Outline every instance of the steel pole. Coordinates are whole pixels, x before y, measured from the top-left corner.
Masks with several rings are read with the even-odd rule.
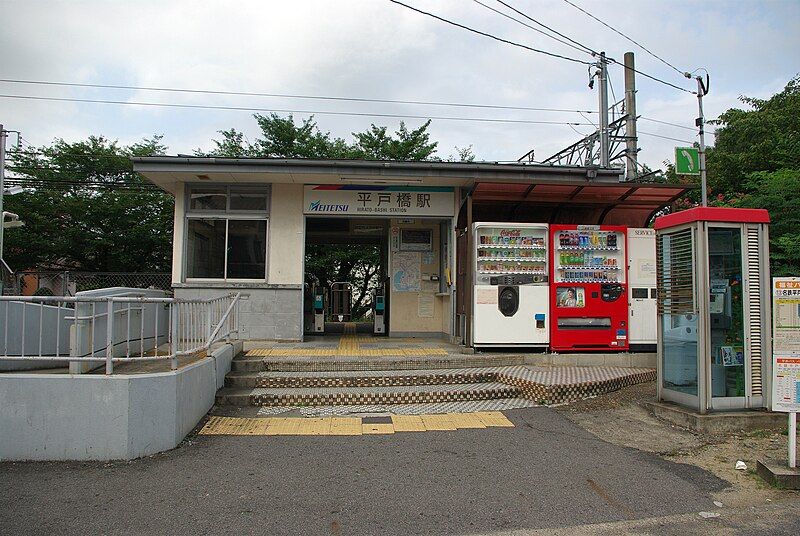
[[[609,168],[609,136],[608,127],[609,123],[608,116],[608,92],[607,83],[608,79],[607,66],[607,62],[605,53],[601,51],[599,65],[599,103],[600,125],[600,166],[603,168]]]
[[[699,138],[700,142],[699,151],[699,160],[701,183],[702,206],[706,207],[708,202],[707,195],[706,162],[704,133],[704,122],[703,99],[706,89],[702,82],[702,77],[696,76],[697,86],[697,95],[699,111],[699,116],[697,120],[697,125],[699,129]]]
[[[635,67],[634,52],[625,52],[624,58],[625,103],[626,121],[626,181],[632,181],[637,177],[638,157],[638,146],[637,123],[636,100]]]
[[[0,295],[4,294],[5,268],[5,264],[3,260],[4,230],[5,219],[4,210],[4,192],[5,156],[6,158],[5,149],[7,133],[1,123],[0,126]]]
[[[788,467],[793,469],[796,468],[796,452],[797,448],[796,441],[797,433],[796,420],[797,412],[790,412],[789,414],[788,431]]]

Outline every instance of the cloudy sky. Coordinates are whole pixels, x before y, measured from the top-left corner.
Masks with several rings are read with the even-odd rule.
[[[445,24],[385,0],[203,1],[90,1],[0,0],[0,50],[4,51],[0,78],[10,79],[253,92],[591,110],[597,109],[597,92],[588,88],[587,66],[512,47]],[[769,97],[800,71],[800,2],[793,0],[684,1],[572,0],[684,71],[704,67],[711,73],[711,92],[705,100],[708,118],[736,105],[739,95]],[[442,107],[275,98],[56,87],[0,82],[0,94],[173,103],[321,112],[330,111],[425,116],[572,122],[582,125],[499,123],[435,119],[430,130],[443,158],[470,144],[480,160],[512,161],[532,148],[540,160],[591,132],[597,114]],[[72,141],[98,134],[127,143],[154,134],[163,134],[171,155],[209,147],[218,130],[234,127],[255,137],[255,123],[249,112],[20,100],[0,96],[0,121],[37,147],[57,137]],[[509,4],[586,46],[621,60],[625,51],[636,52],[637,69],[682,87],[694,90],[694,83],[562,0],[505,0]],[[404,0],[408,4],[489,33],[533,47],[589,62],[592,57],[507,19],[470,0]],[[643,117],[691,126],[698,110],[695,96],[639,76],[638,111]],[[641,161],[658,168],[678,143],[644,133],[694,141],[695,132],[643,119],[640,124]],[[321,129],[346,138],[374,123],[396,128],[400,119],[316,114]],[[612,66],[609,73],[617,99],[623,96],[623,69]],[[494,0],[480,0],[492,8],[509,11]],[[406,119],[408,126],[418,126],[422,119]]]

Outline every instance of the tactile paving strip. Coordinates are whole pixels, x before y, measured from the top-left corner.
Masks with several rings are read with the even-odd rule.
[[[348,435],[391,434],[404,432],[453,431],[464,429],[482,429],[494,427],[514,427],[513,423],[500,411],[480,411],[482,412],[409,415],[391,415],[391,422],[365,422],[359,417],[270,417],[252,418],[222,417],[212,416],[200,431],[200,435],[266,436],[275,435]]]

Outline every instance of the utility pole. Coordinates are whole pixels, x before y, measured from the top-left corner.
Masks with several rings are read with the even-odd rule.
[[[600,83],[599,92],[600,135],[600,167],[605,168],[610,168],[609,130],[608,109],[608,89],[607,84],[608,80],[607,63],[605,52],[601,52],[598,67],[597,75]]]
[[[631,181],[635,179],[637,175],[638,157],[638,148],[637,125],[635,71],[634,52],[625,52],[624,57],[625,106],[626,117],[626,180]]]
[[[706,156],[705,151],[703,97],[708,93],[710,80],[707,74],[705,83],[700,75],[696,76],[697,86],[697,95],[699,110],[699,116],[696,120],[696,125],[699,129],[699,137],[700,141],[699,152],[699,162],[701,181],[702,208],[707,206],[707,190],[706,167]]]
[[[5,264],[3,257],[3,246],[5,219],[3,200],[5,189],[4,185],[5,163],[5,149],[7,134],[2,124],[0,124],[0,296],[4,291],[5,272],[4,274]]]

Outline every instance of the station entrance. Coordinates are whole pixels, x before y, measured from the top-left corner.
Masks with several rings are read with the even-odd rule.
[[[397,337],[446,338],[450,333],[452,314],[450,295],[450,271],[452,218],[374,218],[339,216],[305,216],[304,281],[304,338],[317,336],[351,334],[380,337],[389,335]]]

